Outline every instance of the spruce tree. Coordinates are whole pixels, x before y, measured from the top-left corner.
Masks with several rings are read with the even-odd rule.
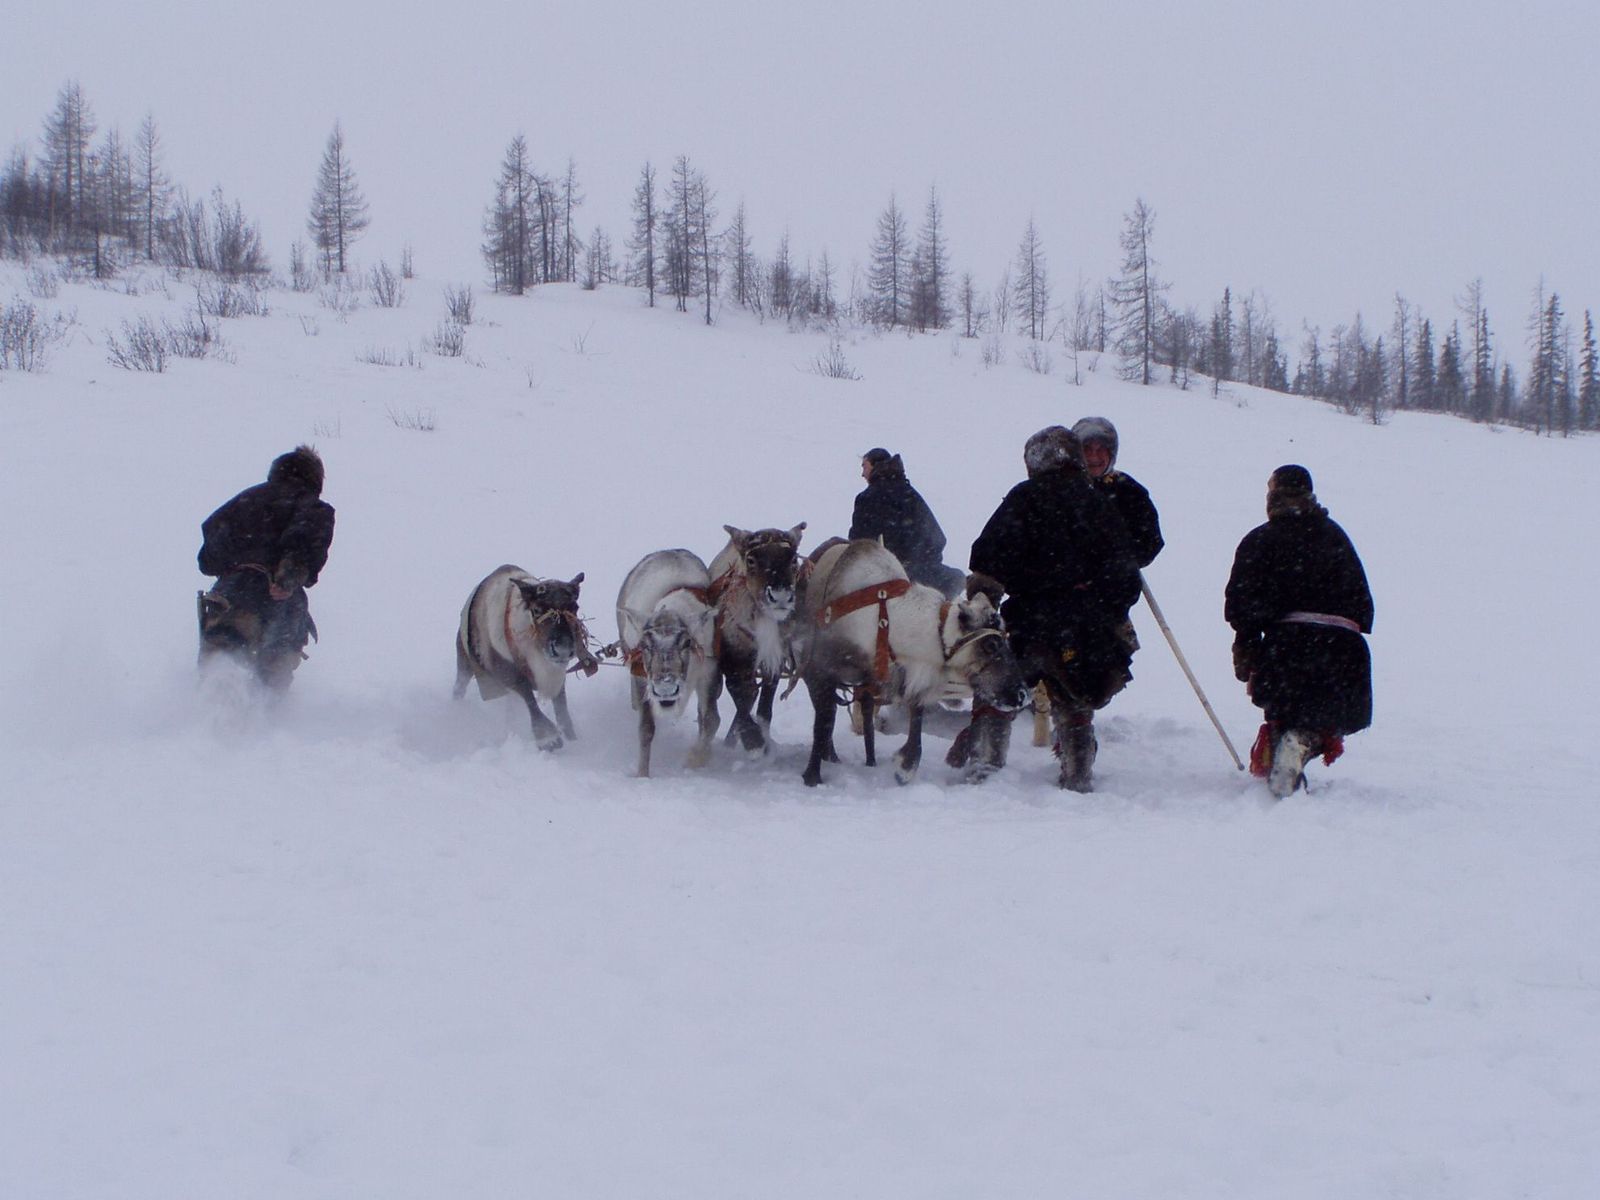
[[[1034,219],[1030,217],[1018,249],[1014,265],[1013,297],[1018,317],[1027,323],[1028,335],[1032,340],[1043,340],[1047,333],[1048,310],[1051,296],[1046,255]]]
[[[368,207],[346,152],[341,126],[337,121],[326,144],[315,185],[306,228],[322,256],[325,274],[346,273],[348,248],[369,225]]]
[[[1579,378],[1577,399],[1579,429],[1594,430],[1600,427],[1600,385],[1597,381],[1597,356],[1595,332],[1591,312],[1585,309],[1583,331],[1578,368]]]
[[[907,323],[911,297],[911,268],[912,250],[904,216],[892,192],[888,204],[879,217],[876,235],[870,249],[867,281],[873,318],[877,323],[891,327]]]
[[[648,160],[642,168],[632,201],[633,227],[626,246],[629,252],[629,281],[646,288],[648,305],[654,308],[658,281],[659,225],[660,213],[656,188],[656,174]]]
[[[1133,209],[1125,215],[1120,243],[1123,251],[1122,274],[1110,284],[1113,302],[1117,310],[1117,344],[1122,357],[1122,376],[1147,385],[1151,382],[1155,343],[1155,325],[1159,298],[1166,285],[1160,282],[1151,253],[1155,215],[1142,198],[1138,198]]]

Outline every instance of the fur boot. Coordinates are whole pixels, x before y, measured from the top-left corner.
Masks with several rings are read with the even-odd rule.
[[[1055,728],[1054,749],[1060,765],[1059,787],[1081,793],[1093,792],[1093,767],[1097,752],[1097,740],[1093,724],[1093,712],[1063,712],[1058,708],[1052,712]]]
[[[1302,730],[1289,729],[1280,736],[1274,748],[1268,780],[1269,790],[1279,799],[1286,798],[1305,782],[1303,772],[1305,764],[1317,753],[1318,740],[1315,735]]]

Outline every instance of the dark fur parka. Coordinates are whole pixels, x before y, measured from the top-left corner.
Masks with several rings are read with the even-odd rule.
[[[202,524],[203,543],[198,555],[200,573],[218,578],[248,563],[262,566],[279,586],[289,589],[314,586],[327,560],[336,518],[333,507],[320,499],[324,471],[319,457],[309,447],[301,447],[274,460],[267,481],[244,490],[213,512]]]
[[[1112,501],[1113,506],[1121,517],[1127,530],[1137,564],[1141,568],[1148,567],[1164,547],[1164,540],[1160,530],[1158,512],[1146,488],[1131,476],[1113,469],[1094,481],[1095,486]]]
[[[884,545],[903,564],[912,580],[942,588],[944,571],[942,559],[947,539],[928,505],[906,477],[901,457],[896,455],[874,466],[866,488],[856,496],[848,540],[874,540],[881,537]]]
[[[1370,632],[1375,611],[1363,564],[1345,532],[1313,498],[1276,505],[1267,522],[1250,531],[1238,546],[1225,597],[1225,618],[1235,632],[1235,673],[1248,680],[1252,699],[1268,719],[1289,728],[1343,735],[1366,728],[1372,720],[1371,663],[1364,634]],[[1292,613],[1327,614],[1353,621],[1362,632],[1329,625],[1285,620]]]
[[[1008,596],[1001,611],[1030,685],[1041,676],[1029,663],[1041,657],[1069,664],[1066,681],[1081,703],[1098,708],[1127,681],[1131,649],[1120,631],[1140,593],[1139,570],[1122,518],[1080,467],[1066,466],[1044,471],[1013,487],[992,515],[972,547],[970,570],[1000,582]]]

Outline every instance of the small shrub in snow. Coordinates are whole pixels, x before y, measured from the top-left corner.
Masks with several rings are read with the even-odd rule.
[[[383,308],[397,308],[404,304],[405,290],[401,277],[383,260],[369,271],[367,281],[374,305]]]
[[[414,278],[414,267],[412,247],[408,242],[402,249],[401,256],[401,275],[403,279],[410,280]]]
[[[320,322],[315,316],[309,315],[300,315],[299,319],[304,335],[313,337],[320,335]]]
[[[413,410],[409,412],[399,411],[391,407],[386,410],[390,420],[399,429],[423,432],[433,432],[436,427],[433,410],[425,409]]]
[[[849,362],[838,339],[832,339],[829,344],[827,351],[817,356],[813,363],[812,372],[826,378],[858,381],[863,377]]]
[[[320,304],[334,313],[343,321],[360,307],[360,292],[345,276],[337,275],[318,291],[318,299]]]
[[[123,338],[119,339],[108,331],[106,341],[108,362],[112,365],[129,371],[164,372],[168,355],[164,331],[148,317],[140,317],[136,322],[122,321]]]
[[[471,286],[464,285],[459,287],[447,286],[443,292],[449,320],[462,327],[470,326],[473,322],[474,308],[474,296]]]
[[[999,336],[992,335],[983,341],[981,349],[981,357],[983,365],[987,368],[995,366],[1003,361],[1003,352]]]
[[[1030,341],[1027,346],[1019,352],[1019,359],[1025,367],[1038,374],[1049,375],[1053,366],[1053,360],[1048,350],[1043,342],[1035,341]]]
[[[45,319],[37,306],[17,296],[8,305],[0,306],[0,369],[40,372],[45,368],[48,349],[65,334],[65,324],[59,316],[52,322]]]
[[[146,315],[135,322],[123,321],[121,339],[107,331],[107,361],[120,368],[135,371],[164,372],[168,357],[197,359],[214,356],[230,361],[216,326],[207,322],[202,314],[194,314],[177,324],[164,321],[159,325]]]
[[[205,282],[197,285],[197,308],[202,315],[220,318],[235,318],[245,316],[266,316],[271,311],[264,298],[264,289],[252,280],[237,282]]]
[[[452,320],[441,323],[432,334],[426,336],[424,340],[424,348],[434,354],[444,357],[462,357],[465,344],[463,327]]]
[[[297,239],[291,246],[290,257],[290,286],[296,293],[308,293],[316,289],[317,283],[317,273],[309,261],[304,244]]]
[[[422,365],[414,350],[408,346],[403,353],[383,348],[370,347],[358,357],[358,361],[373,365],[392,367],[408,367],[420,369]]]
[[[59,294],[60,279],[54,270],[44,266],[33,266],[27,273],[28,288],[31,295],[40,299],[55,299]]]

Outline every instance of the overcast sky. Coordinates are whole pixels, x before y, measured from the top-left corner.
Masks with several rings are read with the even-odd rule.
[[[572,156],[587,196],[579,228],[605,227],[620,246],[639,165],[685,153],[706,172],[725,218],[743,198],[759,252],[770,255],[785,228],[800,258],[826,249],[843,271],[865,256],[878,214],[894,191],[917,227],[930,183],[942,195],[954,266],[991,288],[1033,216],[1043,237],[1057,299],[1116,270],[1122,216],[1141,195],[1157,213],[1155,252],[1177,303],[1208,309],[1225,285],[1267,297],[1291,346],[1304,319],[1329,329],[1361,310],[1370,328],[1387,326],[1398,290],[1443,326],[1464,284],[1481,276],[1496,336],[1520,363],[1529,298],[1542,277],[1575,316],[1600,303],[1596,146],[1598,7],[1590,3],[1261,2],[1186,0],[1092,4],[891,2],[617,4],[440,3],[212,3],[13,0],[0,27],[0,139],[32,147],[63,81],[80,81],[101,125],[132,134],[148,109],[164,134],[170,174],[196,192],[219,183],[259,221],[279,267],[302,226],[319,158],[335,118],[371,207],[372,226],[356,253],[370,263],[411,243],[420,274],[481,282],[480,224],[507,141],[522,131],[540,168],[558,175]]]

